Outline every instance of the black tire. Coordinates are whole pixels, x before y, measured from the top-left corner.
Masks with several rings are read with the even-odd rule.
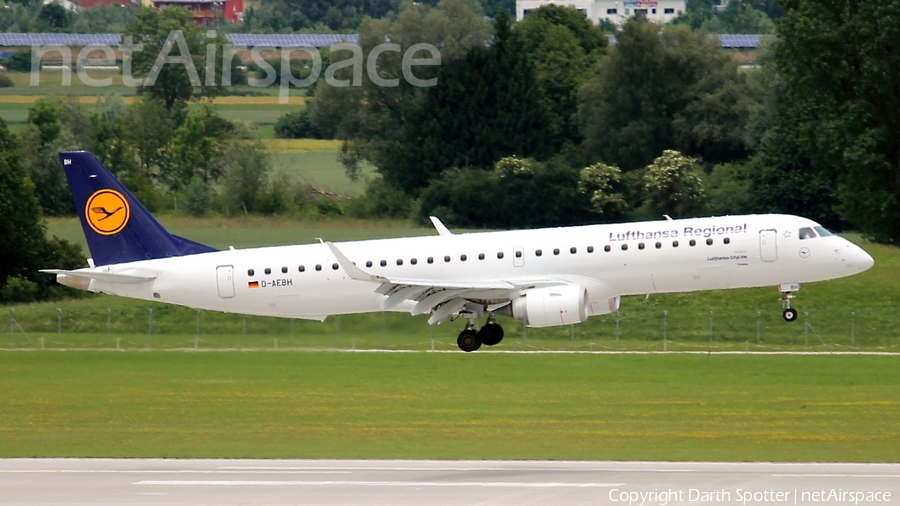
[[[792,308],[788,308],[790,309],[785,309],[783,312],[783,318],[788,322],[792,322],[796,320],[798,316],[798,312],[794,309]]]
[[[460,333],[458,337],[457,343],[460,349],[465,352],[472,352],[478,350],[482,344],[480,337],[474,330],[469,330],[467,329]]]
[[[504,332],[501,326],[495,323],[487,323],[478,332],[480,339],[485,346],[494,346],[500,343],[504,336]]]

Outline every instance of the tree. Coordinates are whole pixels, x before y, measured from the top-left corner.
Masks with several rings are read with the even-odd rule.
[[[221,80],[223,45],[228,43],[223,32],[219,31],[215,37],[208,38],[205,29],[195,24],[189,10],[179,7],[171,7],[158,11],[152,7],[143,7],[137,13],[133,23],[127,26],[123,35],[133,37],[133,44],[143,44],[143,50],[133,52],[133,70],[137,76],[148,77],[154,73],[156,81],[149,85],[146,81],[137,91],[162,102],[168,111],[179,111],[185,108],[187,102],[195,98],[195,87],[201,96],[214,97],[223,90]],[[207,47],[210,43],[215,45],[215,54],[213,85],[207,84]],[[167,53],[170,58],[186,58],[183,63],[172,62],[157,65],[158,58]],[[182,118],[178,113],[175,117]]]
[[[706,162],[719,163],[745,158],[744,126],[752,104],[745,97],[745,78],[737,72],[737,64],[719,48],[718,42],[683,25],[658,25],[635,17],[626,23],[608,57],[602,61],[595,77],[581,89],[578,114],[587,152],[597,159],[615,164],[628,171],[645,166],[667,149],[676,148],[690,155],[700,155]]]
[[[704,195],[701,181],[696,172],[697,160],[683,155],[674,150],[667,150],[648,167],[645,174],[644,189],[651,209],[661,214],[666,214],[677,217],[681,217],[701,208]]]
[[[53,277],[36,272],[41,268],[56,267],[66,269],[78,268],[84,265],[84,259],[80,252],[80,247],[54,237],[48,241],[45,237],[46,226],[41,216],[41,208],[34,194],[34,186],[21,163],[19,149],[4,120],[0,117],[0,214],[4,217],[0,222],[0,270],[0,297],[11,295],[19,299],[21,294],[28,292],[43,300],[64,289],[56,286]],[[7,286],[10,278],[17,279],[12,287]]]
[[[43,5],[38,15],[38,23],[50,31],[55,32],[64,30],[70,24],[70,14],[63,6],[54,2]]]
[[[605,219],[619,217],[629,207],[619,190],[621,182],[621,171],[616,167],[601,163],[597,163],[581,170],[578,185],[578,191],[588,197],[592,211]]]
[[[536,84],[532,67],[509,31],[509,16],[502,10],[496,21],[495,43],[491,48],[473,47],[464,58],[443,65],[438,74],[439,85],[428,89],[404,117],[403,136],[383,156],[379,171],[388,183],[414,195],[445,170],[455,167],[472,167],[490,170],[499,159],[508,156],[547,158],[552,152],[552,133],[546,104]]]
[[[358,163],[365,159],[380,169],[386,166],[386,158],[404,132],[405,116],[417,102],[422,90],[408,83],[403,77],[401,69],[402,53],[415,44],[428,42],[441,50],[441,67],[467,54],[469,48],[486,46],[490,39],[491,27],[484,17],[479,5],[472,0],[441,0],[434,8],[422,3],[404,2],[396,19],[364,19],[359,27],[359,43],[366,58],[376,46],[389,40],[400,45],[401,54],[391,51],[382,53],[378,60],[377,74],[384,79],[399,79],[399,86],[389,87],[380,86],[370,79],[367,72],[363,72],[361,85],[338,88],[326,85],[317,87],[315,98],[309,106],[312,121],[326,137],[333,135],[342,140],[341,159],[352,181],[358,177]],[[432,67],[418,67],[415,72],[419,79],[431,78],[439,71]],[[333,61],[340,61],[345,55],[332,55]]]
[[[580,12],[574,8],[551,5],[545,5],[531,12],[525,19],[514,26],[513,33],[520,47],[528,56],[535,70],[536,79],[545,97],[553,129],[558,139],[557,144],[567,140],[577,145],[581,140],[577,118],[577,102],[578,90],[590,77],[592,68],[605,53],[608,43],[603,33]]]
[[[257,208],[264,196],[268,180],[268,173],[270,169],[270,160],[260,142],[250,143],[235,140],[226,143],[221,154],[225,174],[224,183],[224,195],[226,206],[226,212],[238,212],[242,210],[247,213],[256,212]]]
[[[31,105],[28,109],[26,121],[30,124],[36,126],[40,133],[40,140],[44,145],[56,139],[62,129],[62,125],[60,121],[60,117],[62,110],[60,103],[55,100],[47,98],[40,98]]]
[[[900,240],[900,49],[900,24],[888,22],[900,15],[900,0],[888,0],[869,5],[845,0],[824,4],[810,0],[787,0],[782,4],[788,12],[776,29],[778,36],[775,48],[778,70],[784,77],[790,99],[799,110],[796,139],[814,172],[833,175],[837,181],[840,216],[867,235],[880,241],[893,242]]]
[[[317,127],[311,121],[308,109],[305,108],[299,111],[283,114],[276,122],[274,128],[276,138],[290,138],[295,139],[306,138],[321,139],[323,136]]]

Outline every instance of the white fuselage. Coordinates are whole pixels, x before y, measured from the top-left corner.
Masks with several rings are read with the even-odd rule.
[[[801,239],[799,230],[819,226],[810,220],[790,215],[751,215],[677,220],[375,240],[335,243],[342,253],[363,271],[380,276],[435,281],[509,281],[519,286],[532,280],[584,285],[591,304],[626,295],[767,286],[832,279],[859,273],[872,265],[872,257],[845,239],[832,235]],[[93,270],[114,273],[139,272],[156,274],[152,281],[124,284],[92,279],[89,290],[225,312],[323,320],[327,315],[378,312],[385,297],[375,291],[380,284],[351,278],[325,243],[224,251],[103,266]],[[409,302],[392,310],[409,311]]]

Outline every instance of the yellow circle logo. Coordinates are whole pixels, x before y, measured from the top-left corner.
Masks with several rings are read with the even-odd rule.
[[[128,223],[130,216],[130,206],[122,194],[114,190],[108,189],[101,189],[92,194],[85,207],[85,213],[86,221],[95,232],[102,235],[113,235],[119,233]]]

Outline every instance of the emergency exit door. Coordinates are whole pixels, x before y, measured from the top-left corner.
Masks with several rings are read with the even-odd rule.
[[[233,275],[233,266],[219,266],[217,269],[217,279],[218,293],[221,298],[229,298],[234,297],[235,293]]]
[[[777,260],[776,230],[761,230],[759,239],[760,243],[760,255],[762,260],[766,262],[773,262]]]

